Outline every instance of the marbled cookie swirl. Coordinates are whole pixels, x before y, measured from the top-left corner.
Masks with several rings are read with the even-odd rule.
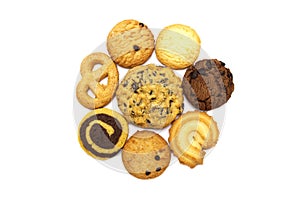
[[[159,129],[167,126],[175,119],[178,114],[182,113],[183,107],[183,98],[180,78],[176,76],[174,72],[169,68],[157,66],[150,64],[145,66],[139,66],[129,70],[119,86],[116,93],[119,108],[123,113],[125,118],[130,122],[144,128],[155,128]]]
[[[97,159],[104,160],[112,157],[117,154],[124,145],[128,136],[128,125],[125,119],[118,113],[112,110],[105,108],[97,109],[90,112],[82,119],[79,125],[78,134],[78,139],[81,146],[84,151],[89,155]]]

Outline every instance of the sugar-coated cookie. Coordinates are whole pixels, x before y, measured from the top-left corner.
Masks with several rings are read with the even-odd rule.
[[[205,155],[205,149],[211,148],[215,146],[218,140],[219,136],[219,131],[216,123],[213,118],[204,112],[196,111],[190,111],[180,116],[177,120],[175,120],[169,130],[169,136],[168,140],[170,145],[170,147],[174,154],[182,164],[186,165],[192,168],[199,164],[203,164],[203,159]]]
[[[130,68],[140,65],[144,63],[149,59],[152,54],[154,50],[154,37],[152,33],[145,24],[136,20],[125,20],[115,25],[109,33],[107,39],[107,49],[110,55],[115,62],[119,65],[123,67]]]
[[[122,160],[125,167],[128,172],[132,175],[138,178],[143,179],[148,179],[157,177],[161,175],[166,169],[169,165],[171,157],[170,149],[167,142],[159,135],[153,132],[149,131],[139,131],[129,138],[124,147],[122,153]]]
[[[182,113],[183,109],[183,98],[180,78],[176,76],[174,72],[169,68],[154,65],[153,63],[145,66],[139,66],[129,70],[124,78],[121,82],[117,90],[116,94],[118,102],[118,105],[124,116],[128,121],[138,126],[145,128],[155,128],[159,129],[167,126],[175,119],[177,115]]]
[[[205,111],[211,110],[219,107],[226,103],[229,99],[234,90],[234,86],[232,73],[229,69],[225,67],[225,63],[216,59],[205,59],[197,62],[186,70],[183,80],[182,85],[184,89],[184,93],[188,100],[192,105],[198,109]]]
[[[112,110],[105,108],[100,108],[102,109],[97,109],[90,112],[82,119],[79,125],[78,132],[78,139],[81,146],[84,151],[89,155],[96,159],[103,160],[110,158],[117,154],[124,145],[128,136],[128,125],[126,121],[123,116],[116,112]]]
[[[155,51],[157,59],[163,64],[174,69],[183,69],[191,65],[195,62],[199,55],[201,42],[200,38],[195,30],[188,26],[180,24],[175,24],[166,27],[160,32],[156,42]]]

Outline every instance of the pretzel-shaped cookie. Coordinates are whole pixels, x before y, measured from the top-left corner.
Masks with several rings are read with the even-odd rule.
[[[115,64],[109,56],[103,53],[97,52],[91,54],[84,58],[81,64],[80,72],[82,77],[80,81],[77,86],[76,92],[77,98],[80,103],[87,108],[92,109],[99,108],[104,106],[108,104],[111,100],[117,87],[119,79],[119,74],[117,68]],[[100,84],[100,81],[108,77],[107,85]],[[96,64],[100,64],[102,65],[98,70],[93,71],[93,69]],[[90,89],[95,96],[95,98],[91,97],[88,93]]]

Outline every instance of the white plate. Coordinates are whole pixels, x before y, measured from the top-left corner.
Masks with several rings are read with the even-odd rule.
[[[76,87],[81,78],[79,71],[80,71],[80,65],[79,63],[78,68],[78,73],[74,87],[73,104],[73,111],[76,127],[77,128],[81,120],[90,110],[82,106],[78,101],[76,97]],[[123,165],[121,157],[121,150],[117,155],[107,160],[98,162],[110,168],[120,172],[127,173],[126,169]],[[221,131],[223,124],[225,116],[225,105],[218,108],[207,112],[211,117],[212,115],[215,121],[216,121],[221,135]],[[170,126],[163,129],[150,129],[153,131],[161,135],[167,141],[169,134],[168,129],[169,131]],[[117,105],[116,97],[114,97],[112,101],[105,107],[116,111],[122,114]],[[133,124],[129,124],[129,137],[134,134],[138,130],[146,130]],[[99,46],[92,52],[100,52],[105,53],[109,56],[106,46],[106,41]],[[184,96],[184,113],[188,111],[192,111],[196,110],[187,100]],[[128,69],[118,66],[119,76],[119,82],[121,82],[128,70]],[[156,58],[155,52],[154,51],[151,57],[144,65],[152,63],[158,65],[162,65]],[[199,56],[197,60],[208,59],[209,57],[206,51],[202,47]],[[182,79],[186,70],[186,69],[182,70],[174,70],[175,74]],[[156,38],[161,29],[151,29],[152,33],[153,33],[155,38]],[[172,154],[170,165],[177,161],[177,158]],[[206,151],[204,162],[205,164],[205,160],[209,154],[213,149],[213,148]],[[101,65],[96,65],[95,68],[99,67]]]

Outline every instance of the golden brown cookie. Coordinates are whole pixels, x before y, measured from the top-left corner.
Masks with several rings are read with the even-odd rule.
[[[108,35],[107,40],[107,49],[110,55],[115,62],[119,65],[123,67],[130,68],[140,65],[146,62],[151,56],[154,49],[154,37],[152,33],[145,24],[135,20],[124,20],[113,27]]]
[[[103,160],[110,158],[117,154],[124,145],[128,136],[128,125],[126,121],[123,116],[116,112],[112,110],[105,108],[100,108],[102,109],[97,109],[90,112],[82,119],[79,125],[78,132],[78,139],[81,146],[84,151],[89,155],[96,159]]]
[[[205,155],[205,149],[209,149],[216,145],[219,135],[219,131],[216,123],[213,118],[204,112],[196,111],[191,112],[191,111],[182,115],[176,120],[173,123],[169,131],[169,136],[168,140],[170,145],[170,147],[174,154],[179,159],[180,163],[184,164],[192,168],[199,164],[203,164],[203,159]]]
[[[166,141],[159,135],[153,132],[149,131],[139,131],[129,138],[124,147],[122,153],[122,160],[125,167],[128,172],[132,175],[138,178],[143,179],[148,179],[157,177],[161,175],[166,169],[169,166],[171,155],[169,147]]]
[[[183,69],[193,64],[199,56],[200,50],[201,41],[198,35],[195,30],[188,26],[180,24],[175,24],[166,27],[160,32],[156,42],[155,51],[158,60],[163,64],[174,69]]]
[[[129,122],[144,128],[155,128],[159,129],[167,126],[175,119],[177,115],[181,114],[183,110],[183,98],[181,85],[181,81],[170,68],[158,66],[150,64],[145,66],[139,66],[129,70],[119,86],[116,93],[118,105],[124,116]]]
[[[109,56],[103,53],[97,52],[89,55],[82,60],[80,71],[82,78],[78,84],[76,90],[76,95],[78,100],[81,104],[87,108],[92,109],[103,107],[109,103],[113,97],[115,91],[117,87],[119,79],[119,73],[116,66]],[[101,84],[100,81],[108,77],[107,85]],[[93,69],[96,64],[101,64],[101,67],[94,71]],[[91,97],[88,93],[89,89],[96,97]]]

